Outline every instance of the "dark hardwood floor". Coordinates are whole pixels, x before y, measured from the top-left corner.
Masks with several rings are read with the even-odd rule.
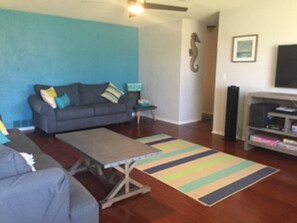
[[[102,210],[100,214],[100,222],[105,223],[145,223],[149,222],[160,223],[192,223],[196,222],[209,223],[226,222],[230,223],[237,222],[247,223],[280,222],[297,222],[297,159],[296,157],[258,148],[248,151],[243,151],[243,142],[226,142],[222,140],[222,136],[211,134],[211,125],[204,123],[196,123],[183,125],[179,126],[159,121],[154,122],[150,119],[142,118],[140,125],[138,125],[134,122],[126,124],[122,124],[109,126],[107,128],[132,138],[137,138],[162,133],[173,136],[244,158],[274,167],[281,171],[271,176],[211,207],[207,207],[137,170],[133,170],[132,175],[135,179],[143,183],[151,186],[151,192],[147,194],[138,196],[116,203],[112,207]],[[40,131],[27,132],[27,135],[41,147],[43,151],[49,154],[62,164],[66,168],[71,166],[80,156],[70,147],[57,140],[53,135],[47,135]],[[80,173],[76,177],[94,196],[98,201],[104,197],[108,192],[110,187],[100,181],[90,173]]]

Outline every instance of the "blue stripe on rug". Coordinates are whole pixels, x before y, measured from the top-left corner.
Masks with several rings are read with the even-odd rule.
[[[254,183],[275,172],[276,172],[276,169],[270,167],[266,167],[256,172],[237,181],[222,188],[202,197],[198,199],[200,201],[204,203],[209,206],[221,200],[232,194],[241,190]]]
[[[175,150],[171,152],[158,154],[159,155],[150,157],[140,160],[137,161],[136,166],[142,165],[145,164],[162,159],[171,157],[177,155],[185,153],[192,151],[194,151],[202,148],[203,147],[199,145],[195,145],[193,146],[184,148],[184,149]]]
[[[215,150],[207,150],[207,151],[193,155],[176,160],[166,163],[153,167],[143,170],[145,172],[151,174],[176,166],[182,164],[195,160],[201,158],[217,153],[219,152]]]
[[[172,141],[178,139],[174,137],[169,137],[171,138],[160,139],[162,140],[153,141],[148,143],[144,143],[147,145],[153,145],[162,143]]]

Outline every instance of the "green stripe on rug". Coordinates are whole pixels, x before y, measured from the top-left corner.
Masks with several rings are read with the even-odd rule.
[[[230,175],[248,167],[255,164],[252,162],[247,160],[235,165],[231,167],[224,169],[205,177],[196,180],[179,187],[177,188],[180,190],[187,193],[188,192],[190,192],[198,188],[206,185]]]
[[[173,173],[160,177],[160,179],[164,182],[168,183],[173,181],[179,178],[182,178],[190,174],[192,174],[196,172],[199,172],[212,167],[218,164],[220,164],[224,162],[230,161],[230,160],[235,158],[235,157],[228,155],[224,156],[220,156],[214,159],[203,161],[199,162],[199,165],[191,165],[187,167],[173,172]]]
[[[160,150],[164,151],[172,149],[173,146],[178,147],[183,146],[183,145],[187,146],[191,144],[192,145],[196,145],[183,140],[178,140],[180,139],[173,141],[172,141],[165,144],[161,144],[160,146],[160,144],[154,145],[152,146]]]

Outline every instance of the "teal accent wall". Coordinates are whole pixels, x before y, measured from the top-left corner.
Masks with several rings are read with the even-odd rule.
[[[16,121],[21,121],[21,124],[28,125],[27,121],[31,120],[31,111],[27,102],[27,97],[33,93],[33,85],[37,83],[52,85],[61,85],[75,82],[90,83],[114,82],[120,88],[124,90],[125,82],[138,82],[138,29],[133,27],[129,27],[96,22],[35,14],[4,10],[0,10],[0,79],[1,83],[0,92],[0,113],[7,127],[11,128]]]

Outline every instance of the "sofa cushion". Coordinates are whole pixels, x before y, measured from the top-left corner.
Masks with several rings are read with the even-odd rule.
[[[35,154],[38,153],[42,153],[42,152],[38,146],[26,136],[23,132],[18,129],[14,128],[16,129],[9,129],[9,133],[8,137],[10,140],[10,142],[5,145],[8,146],[18,151],[19,152],[23,152],[31,154],[31,153]]]
[[[35,154],[34,157],[35,162],[34,167],[37,169],[35,170],[40,170],[49,168],[54,167],[62,168],[63,169],[62,167],[58,162],[48,155],[44,154],[40,153],[42,154]]]
[[[66,92],[70,99],[70,105],[79,105],[80,103],[80,98],[78,88],[78,83],[74,83],[76,84],[72,84],[63,86],[58,86],[54,87],[58,95],[58,96],[62,96]]]
[[[67,93],[70,99],[70,105],[79,105],[80,103],[80,99],[78,89],[78,83],[73,83],[75,84],[57,86],[53,86],[57,94],[57,96],[61,96],[65,93]],[[40,97],[40,90],[43,89],[47,89],[51,86],[45,85],[36,84],[34,87],[36,95],[39,95]]]
[[[97,104],[98,103],[107,102],[107,100],[105,98],[101,97],[101,95],[107,87],[108,85],[108,83],[103,83],[105,84],[79,84],[80,102],[81,105]]]
[[[31,168],[27,163],[26,161],[18,152],[11,148],[0,144],[0,179],[6,178],[7,177],[14,176],[20,174],[31,172]]]
[[[69,183],[68,179],[62,170],[57,168],[50,168],[46,170],[38,171],[7,178],[0,183],[1,188],[0,191],[0,210],[1,222],[10,223],[16,223],[20,222],[27,223],[70,223],[69,218],[70,212],[69,214],[70,202]]]
[[[109,115],[118,113],[122,113],[126,112],[126,105],[124,104],[119,104],[121,103],[116,104],[112,103],[99,103],[101,104],[97,104],[93,105],[93,106],[95,110],[95,116],[102,115]]]
[[[94,116],[94,108],[90,106],[72,106],[64,109],[59,109],[55,110],[56,114],[56,117],[57,121],[61,121],[74,119],[78,119],[90,117]]]

